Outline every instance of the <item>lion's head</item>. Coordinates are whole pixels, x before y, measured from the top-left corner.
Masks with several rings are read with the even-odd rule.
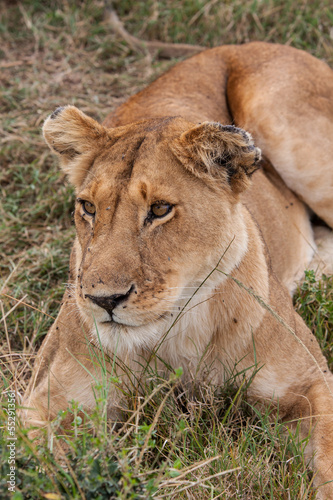
[[[81,317],[95,336],[97,329],[104,347],[108,349],[137,346],[152,348],[172,322],[174,317],[205,280],[196,297],[197,302],[203,300],[207,290],[211,291],[225,278],[221,272],[210,274],[221,258],[220,269],[227,273],[239,264],[247,248],[247,238],[239,202],[239,195],[247,186],[260,158],[260,151],[254,147],[250,135],[235,127],[211,123],[194,124],[177,117],[153,119],[113,129],[105,128],[73,106],[57,109],[44,123],[44,136],[51,149],[59,155],[61,164],[76,189],[75,221],[77,236],[74,248],[75,298]]]

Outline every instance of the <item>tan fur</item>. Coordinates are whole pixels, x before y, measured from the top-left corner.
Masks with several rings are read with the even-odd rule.
[[[75,186],[78,200],[75,211],[76,237],[70,264],[70,289],[66,292],[59,315],[41,347],[25,404],[33,409],[27,412],[27,421],[39,423],[52,419],[72,399],[77,399],[88,410],[94,406],[93,381],[87,369],[99,380],[103,376],[91,359],[90,349],[100,342],[110,357],[117,356],[116,371],[124,385],[139,375],[145,360],[164,370],[154,353],[173,367],[183,366],[185,381],[193,376],[221,385],[235,364],[250,377],[254,369],[260,367],[249,388],[249,399],[260,404],[278,404],[281,417],[288,421],[302,417],[301,430],[303,436],[312,431],[308,454],[314,454],[315,482],[319,498],[333,498],[333,427],[333,379],[316,340],[293,309],[290,294],[314,255],[318,256],[306,204],[333,227],[332,170],[333,74],[327,66],[308,55],[291,48],[260,43],[241,46],[221,47],[204,52],[176,66],[143,91],[130,99],[100,125],[72,106],[58,109],[44,124],[44,136]],[[112,385],[109,400],[110,415],[114,415],[121,404],[121,393]],[[249,133],[228,124],[233,121],[239,126],[246,126],[263,152],[262,170],[257,171],[260,154]],[[156,218],[152,210],[156,204],[167,208],[164,215]],[[321,241],[328,261],[332,246]],[[96,212],[94,216],[88,214],[92,206]]]

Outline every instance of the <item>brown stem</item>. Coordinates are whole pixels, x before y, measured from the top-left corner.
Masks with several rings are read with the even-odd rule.
[[[160,58],[170,59],[180,57],[193,55],[205,49],[205,47],[196,45],[167,43],[158,41],[147,41],[141,40],[127,32],[114,10],[110,1],[105,0],[105,19],[111,26],[114,32],[119,36],[124,39],[127,44],[136,52],[149,53]]]

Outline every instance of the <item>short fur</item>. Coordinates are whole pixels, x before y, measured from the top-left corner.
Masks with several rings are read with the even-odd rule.
[[[159,356],[173,367],[184,367],[184,382],[195,372],[198,382],[202,377],[216,384],[223,384],[226,374],[235,364],[250,377],[256,364],[261,367],[249,387],[248,394],[252,402],[278,404],[281,417],[289,421],[302,416],[301,432],[304,437],[312,430],[308,454],[314,454],[315,484],[321,499],[333,499],[333,379],[315,338],[293,309],[290,295],[316,251],[307,205],[332,227],[333,223],[333,143],[333,73],[325,64],[298,50],[277,45],[253,43],[247,45],[222,47],[206,51],[178,65],[124,104],[101,125],[72,106],[57,109],[45,122],[43,135],[77,190],[75,221],[77,234],[70,261],[70,289],[65,293],[62,307],[39,352],[26,401],[28,421],[41,425],[51,419],[74,398],[88,410],[94,407],[93,382],[82,365],[93,371],[87,342],[98,344],[97,327],[104,351],[114,354],[135,373],[141,369],[143,359],[149,361],[157,347]],[[121,395],[115,388],[110,396],[110,415],[115,412]],[[156,217],[152,210],[157,203],[166,208],[164,216]],[[251,135],[238,126],[250,131],[264,155],[259,172],[260,151],[253,143]],[[175,319],[192,295],[191,301],[175,323]],[[327,253],[333,246],[324,245]]]

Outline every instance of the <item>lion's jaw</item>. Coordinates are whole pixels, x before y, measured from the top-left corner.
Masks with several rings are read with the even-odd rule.
[[[81,286],[76,286],[77,291],[76,298],[82,320],[88,331],[91,339],[96,346],[100,345],[109,353],[123,354],[127,352],[132,352],[136,349],[148,349],[152,350],[159,347],[160,342],[172,338],[173,344],[181,346],[184,341],[183,337],[190,338],[193,332],[193,348],[201,353],[210,341],[214,328],[211,324],[210,301],[220,294],[219,286],[225,281],[226,277],[241,261],[247,249],[247,234],[244,227],[244,231],[242,241],[238,232],[237,244],[234,236],[224,249],[219,249],[220,253],[213,266],[208,270],[204,265],[200,276],[198,270],[200,262],[193,269],[193,275],[197,275],[198,279],[185,282],[180,272],[176,275],[179,280],[166,281],[163,287],[155,288],[153,280],[149,280],[148,286],[141,289],[137,287],[137,293],[133,294],[126,303],[126,308],[121,304],[114,308],[111,321],[108,313],[102,308],[87,300],[82,300],[82,295],[79,290]],[[225,257],[228,252],[232,253],[233,262]],[[195,333],[199,328],[203,335]],[[221,256],[222,260],[217,268]]]

